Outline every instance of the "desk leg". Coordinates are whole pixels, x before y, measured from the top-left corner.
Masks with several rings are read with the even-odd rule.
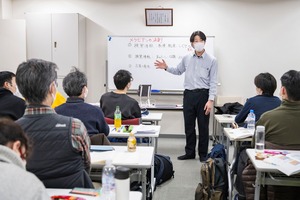
[[[154,153],[157,153],[158,139],[158,137],[154,138],[151,138],[152,142],[152,146],[154,147]]]
[[[144,167],[142,170],[142,190],[143,198],[141,199],[146,200],[147,192],[146,188],[147,182],[147,174],[146,176],[147,171]]]
[[[259,171],[258,170],[256,174],[255,189],[255,193],[254,200],[259,200],[260,198],[260,193],[261,179],[261,172]]]

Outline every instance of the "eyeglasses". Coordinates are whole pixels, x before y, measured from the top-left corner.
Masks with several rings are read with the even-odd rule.
[[[26,156],[27,158],[26,153],[27,152],[24,153],[23,154],[20,146],[19,150],[20,156],[22,160],[26,160]]]

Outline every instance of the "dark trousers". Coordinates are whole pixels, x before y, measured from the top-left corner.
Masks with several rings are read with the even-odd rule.
[[[209,133],[209,115],[205,115],[204,107],[208,100],[209,93],[208,89],[199,89],[195,90],[184,90],[183,107],[184,119],[186,139],[186,144],[185,149],[186,155],[195,156],[196,139],[196,135],[195,122],[197,118],[199,138],[198,139],[198,154],[202,157],[206,157],[208,151]]]

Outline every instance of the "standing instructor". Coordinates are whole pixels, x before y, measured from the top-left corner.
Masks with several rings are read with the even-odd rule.
[[[195,157],[196,138],[195,121],[197,117],[199,136],[198,147],[199,161],[205,161],[207,155],[209,138],[209,114],[213,108],[214,100],[217,90],[217,62],[216,58],[206,52],[204,48],[206,41],[206,37],[204,33],[200,31],[194,31],[190,37],[191,46],[196,50],[193,54],[186,55],[178,65],[173,68],[169,67],[164,60],[160,61],[156,60],[155,65],[157,69],[163,69],[175,75],[180,75],[185,72],[183,103],[183,108],[185,129],[186,139],[185,154],[178,157],[178,160],[194,159]]]

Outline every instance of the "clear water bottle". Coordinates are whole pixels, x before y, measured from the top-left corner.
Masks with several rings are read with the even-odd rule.
[[[251,109],[247,117],[247,129],[254,132],[255,128],[255,117],[254,110]]]
[[[121,123],[122,116],[119,106],[116,106],[116,109],[114,113],[114,125],[117,131],[119,128],[121,128],[122,121]]]
[[[104,167],[103,166],[102,179],[102,187],[101,196],[101,200],[115,200],[116,198],[115,181],[114,176],[115,172],[115,168],[113,164],[112,166],[112,160],[106,160],[106,163]]]
[[[257,126],[256,130],[255,139],[255,149],[256,153],[260,153],[262,154],[264,153],[265,139],[265,127],[263,126]]]

